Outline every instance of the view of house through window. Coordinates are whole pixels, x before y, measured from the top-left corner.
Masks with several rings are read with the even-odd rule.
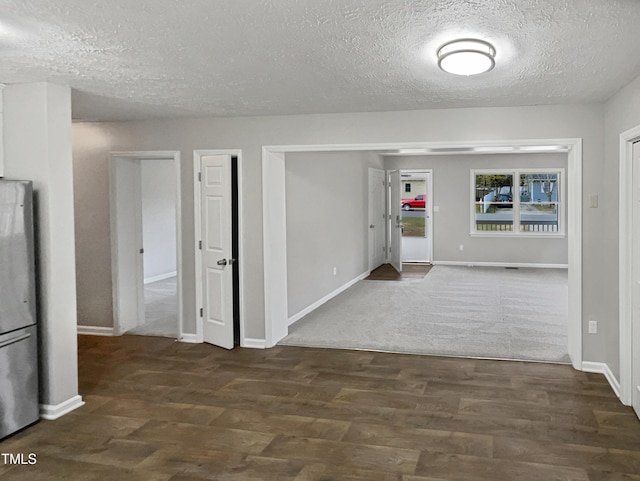
[[[562,176],[560,170],[545,170],[531,171],[472,171],[472,182],[475,187],[474,222],[476,232],[485,233],[494,233],[507,232],[512,234],[525,233],[562,233],[560,196]]]

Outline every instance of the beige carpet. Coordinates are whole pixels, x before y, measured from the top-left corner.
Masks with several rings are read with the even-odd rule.
[[[144,286],[145,308],[145,322],[133,329],[125,333],[128,334],[169,337],[170,338],[177,338],[178,334],[177,319],[177,280],[175,276],[167,279],[147,284]]]
[[[289,327],[289,335],[280,343],[287,345],[374,350],[423,354],[562,362],[569,362],[567,346],[568,283],[566,269],[513,269],[478,267],[435,266],[424,279],[405,282],[361,281]]]

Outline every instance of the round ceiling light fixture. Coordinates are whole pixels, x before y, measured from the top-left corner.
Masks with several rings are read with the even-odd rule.
[[[437,54],[438,58],[438,66],[444,71],[452,74],[470,76],[490,71],[495,65],[495,60],[496,50],[491,44],[483,40],[471,39],[459,39],[446,43],[440,47]]]

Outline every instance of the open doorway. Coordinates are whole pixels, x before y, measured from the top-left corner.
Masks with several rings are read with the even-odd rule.
[[[401,258],[403,263],[429,264],[432,259],[432,218],[431,171],[420,171],[404,170],[400,172],[401,188],[401,219],[402,223]]]
[[[480,148],[473,143],[453,142],[443,147],[442,143],[401,145],[396,144],[287,146],[263,147],[263,195],[265,204],[270,206],[264,212],[265,240],[265,297],[268,302],[265,312],[266,344],[270,346],[287,335],[289,325],[342,292],[352,283],[347,282],[324,297],[305,308],[300,309],[298,314],[287,316],[298,309],[292,309],[289,300],[302,298],[294,292],[288,292],[287,285],[298,287],[302,283],[291,283],[291,273],[300,270],[300,259],[317,260],[318,256],[301,256],[295,254],[295,243],[286,241],[290,223],[285,220],[290,213],[290,205],[293,200],[289,194],[289,185],[285,178],[285,154],[307,152],[382,151],[383,155],[403,155],[409,150],[416,154],[419,147],[422,155],[441,155],[444,148],[448,155],[455,151],[461,155],[491,154],[509,151],[514,155],[532,151],[539,152],[548,151],[550,145],[559,152],[568,152],[568,192],[567,205],[572,214],[567,220],[568,244],[567,248],[568,270],[568,349],[573,365],[579,369],[581,365],[581,307],[579,302],[581,271],[580,226],[581,212],[581,143],[580,139],[546,140],[537,139],[524,141],[483,142]],[[445,212],[446,219],[467,219],[471,208],[469,194],[464,194],[468,188],[468,173],[461,178],[465,185],[459,193],[456,189],[442,191],[459,197],[457,204],[465,213],[455,215]],[[437,253],[452,265],[457,263],[444,257],[451,251],[469,253],[471,249],[464,249],[463,244],[446,242],[442,253]],[[321,262],[322,275],[328,277],[340,272],[329,262]],[[336,229],[336,219],[329,216],[331,231],[340,232],[344,243],[344,229]],[[460,234],[470,238],[467,223],[455,224],[466,231]],[[338,257],[339,250],[330,249],[328,261]],[[333,208],[332,212],[338,212],[351,204],[343,201],[339,207]],[[335,192],[335,182],[330,178],[327,189]],[[479,235],[475,244],[490,243]],[[330,231],[316,227],[305,232]],[[313,187],[320,189],[315,175]],[[306,251],[311,243],[301,244]],[[327,244],[324,234],[322,248]],[[398,150],[389,154],[390,148]],[[469,261],[457,261],[468,265]],[[294,223],[299,227],[304,223]],[[480,253],[485,251],[479,246]]]
[[[619,228],[620,272],[619,278],[620,288],[620,376],[619,390],[621,402],[632,407],[640,418],[640,362],[640,311],[639,307],[640,277],[640,216],[639,204],[640,200],[640,125],[620,134],[620,224]],[[605,374],[614,387],[615,378],[605,370]]]
[[[144,321],[125,333],[132,334],[178,338],[177,310],[176,225],[176,181],[172,159],[141,159],[142,244],[143,248],[144,309]]]
[[[132,334],[181,338],[181,264],[179,231],[181,223],[180,213],[179,152],[117,152],[111,154],[111,196],[112,270],[114,313],[114,331],[116,335]]]

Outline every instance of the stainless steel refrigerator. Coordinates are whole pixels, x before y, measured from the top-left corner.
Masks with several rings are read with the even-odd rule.
[[[34,241],[32,182],[26,181],[0,180],[0,439],[38,420],[39,416],[38,387],[38,354],[35,282]]]

